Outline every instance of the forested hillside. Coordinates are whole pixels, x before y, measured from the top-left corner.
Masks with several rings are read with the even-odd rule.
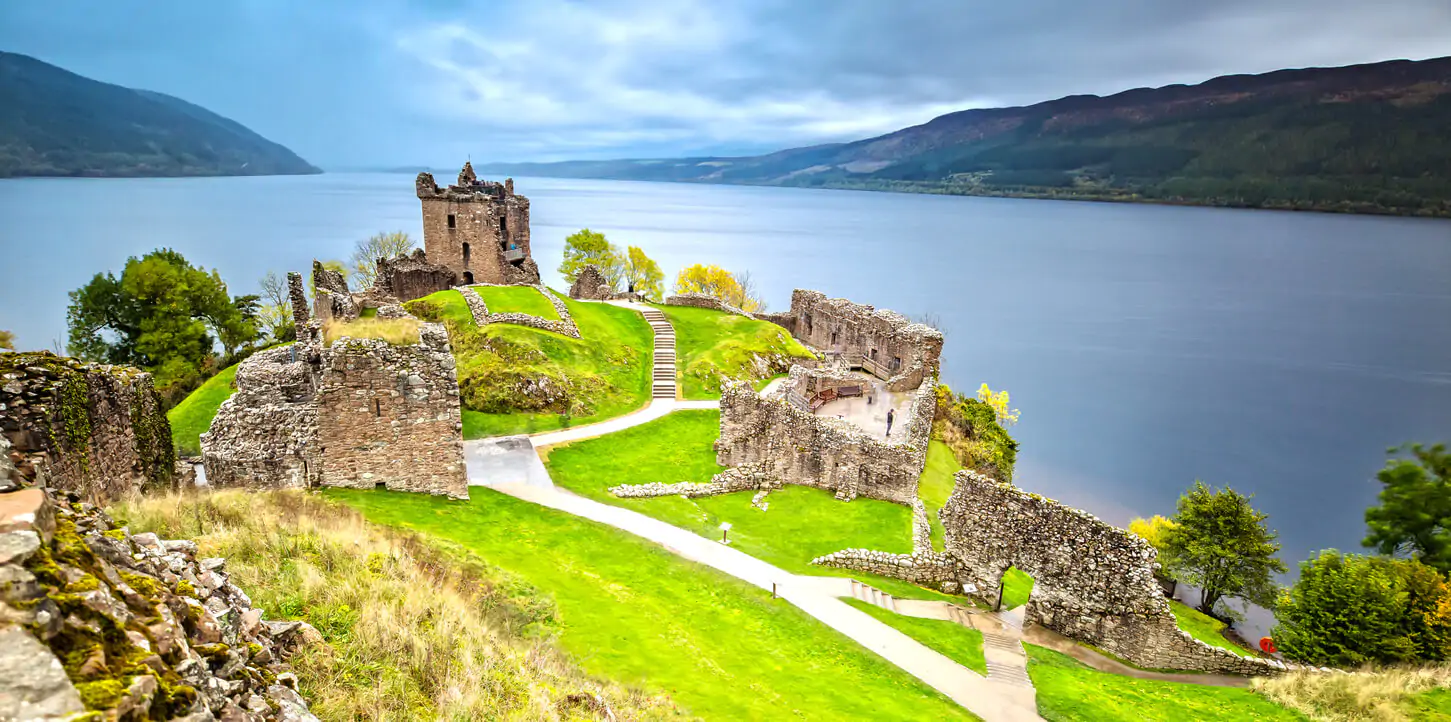
[[[491,170],[530,174],[872,189],[964,194],[1149,201],[1213,205],[1451,216],[1451,58],[1220,77],[1197,85],[1132,90],[1110,96],[1073,96],[1025,107],[959,111],[880,137],[855,142],[789,150],[758,157],[515,165]]]
[[[168,176],[301,174],[321,172],[287,149],[231,120],[171,96],[94,81],[24,55],[0,52],[0,176]]]

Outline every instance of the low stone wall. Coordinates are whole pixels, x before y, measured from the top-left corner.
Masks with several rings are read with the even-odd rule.
[[[702,293],[686,293],[669,296],[665,300],[664,305],[686,306],[711,309],[739,315],[755,319],[754,315],[711,295]]]
[[[324,446],[320,483],[325,486],[392,489],[467,498],[467,479],[462,450],[460,403],[455,368],[445,329],[439,324],[422,324],[419,345],[394,346],[380,340],[341,338],[328,351],[328,361],[321,375],[317,398],[318,430]]]
[[[669,496],[701,497],[718,495],[748,490],[771,490],[780,486],[768,472],[757,464],[728,469],[714,476],[711,482],[703,483],[689,482],[667,483],[654,482],[611,487],[608,492],[620,498],[639,498]]]
[[[72,494],[29,488],[0,495],[0,614],[0,720],[100,719],[273,720],[315,722],[285,661],[301,646],[323,640],[319,632],[302,622],[270,622],[229,579],[224,558],[198,559],[195,542],[160,540],[153,534],[130,534],[118,528],[104,512]],[[0,453],[0,483],[13,473],[7,457]]]
[[[39,476],[46,485],[75,492],[101,503],[141,490],[162,491],[174,488],[175,453],[169,424],[150,374],[126,367],[86,363],[45,352],[28,353],[0,353],[0,430],[19,455],[28,475]]]
[[[924,503],[919,499],[913,499],[912,505],[913,515],[913,549],[914,553],[932,552],[931,530],[930,519]]]
[[[463,297],[477,325],[481,327],[493,323],[506,323],[535,328],[556,333],[577,339],[581,337],[578,329],[566,305],[544,286],[535,286],[554,307],[561,320],[548,319],[516,312],[502,313],[491,313],[484,301],[471,286],[462,286],[457,289]]]
[[[815,558],[811,563],[816,565],[853,570],[907,581],[924,587],[939,589],[946,593],[957,593],[963,589],[958,579],[958,567],[948,556],[938,553],[918,551],[912,554],[897,554],[856,548],[852,548]]]

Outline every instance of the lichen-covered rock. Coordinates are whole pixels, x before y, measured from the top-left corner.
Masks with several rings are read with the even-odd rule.
[[[320,640],[315,631],[298,621],[277,626],[265,621],[244,592],[231,583],[220,560],[197,560],[197,546],[191,541],[158,539],[154,534],[129,535],[103,512],[71,493],[58,497],[42,494],[39,511],[33,501],[15,503],[6,497],[33,496],[35,488],[0,496],[0,507],[33,510],[8,515],[10,525],[23,524],[23,518],[52,519],[53,531],[42,544],[39,521],[31,521],[29,529],[5,533],[26,536],[25,552],[0,565],[0,719],[62,719],[88,710],[116,720],[315,720],[297,691],[285,661],[299,646]]]

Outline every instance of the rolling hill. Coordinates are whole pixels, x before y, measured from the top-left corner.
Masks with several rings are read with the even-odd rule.
[[[1108,96],[1076,95],[1023,107],[965,110],[941,116],[925,123],[866,140],[786,150],[760,156],[484,165],[482,171],[498,174],[779,185],[1004,196],[1137,201],[1451,217],[1451,76],[1451,57],[1220,77],[1198,84],[1135,89]]]
[[[305,174],[322,172],[282,146],[266,139],[234,121],[175,97],[95,81],[24,55],[0,52],[0,157],[0,176],[188,176]]]

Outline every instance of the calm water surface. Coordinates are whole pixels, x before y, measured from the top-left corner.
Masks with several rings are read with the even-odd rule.
[[[1177,495],[1197,478],[1253,493],[1282,536],[1291,566],[1317,548],[1357,548],[1386,447],[1410,440],[1451,441],[1451,222],[1269,212],[742,187],[522,178],[516,186],[532,199],[534,253],[552,285],[564,235],[585,226],[605,232],[614,243],[641,245],[672,275],[683,265],[704,261],[753,272],[773,309],[788,306],[791,289],[803,286],[912,314],[936,313],[947,335],[944,380],[961,389],[1006,388],[1021,411],[1018,484],[1123,523],[1133,515],[1171,512]],[[127,257],[167,245],[220,272],[236,293],[254,292],[255,280],[268,270],[304,270],[313,258],[346,258],[355,240],[380,230],[402,229],[421,239],[420,215],[411,175],[332,174],[308,177],[127,180],[0,180],[0,326],[17,332],[21,347],[42,348],[63,337],[66,294],[100,270],[119,270]]]

